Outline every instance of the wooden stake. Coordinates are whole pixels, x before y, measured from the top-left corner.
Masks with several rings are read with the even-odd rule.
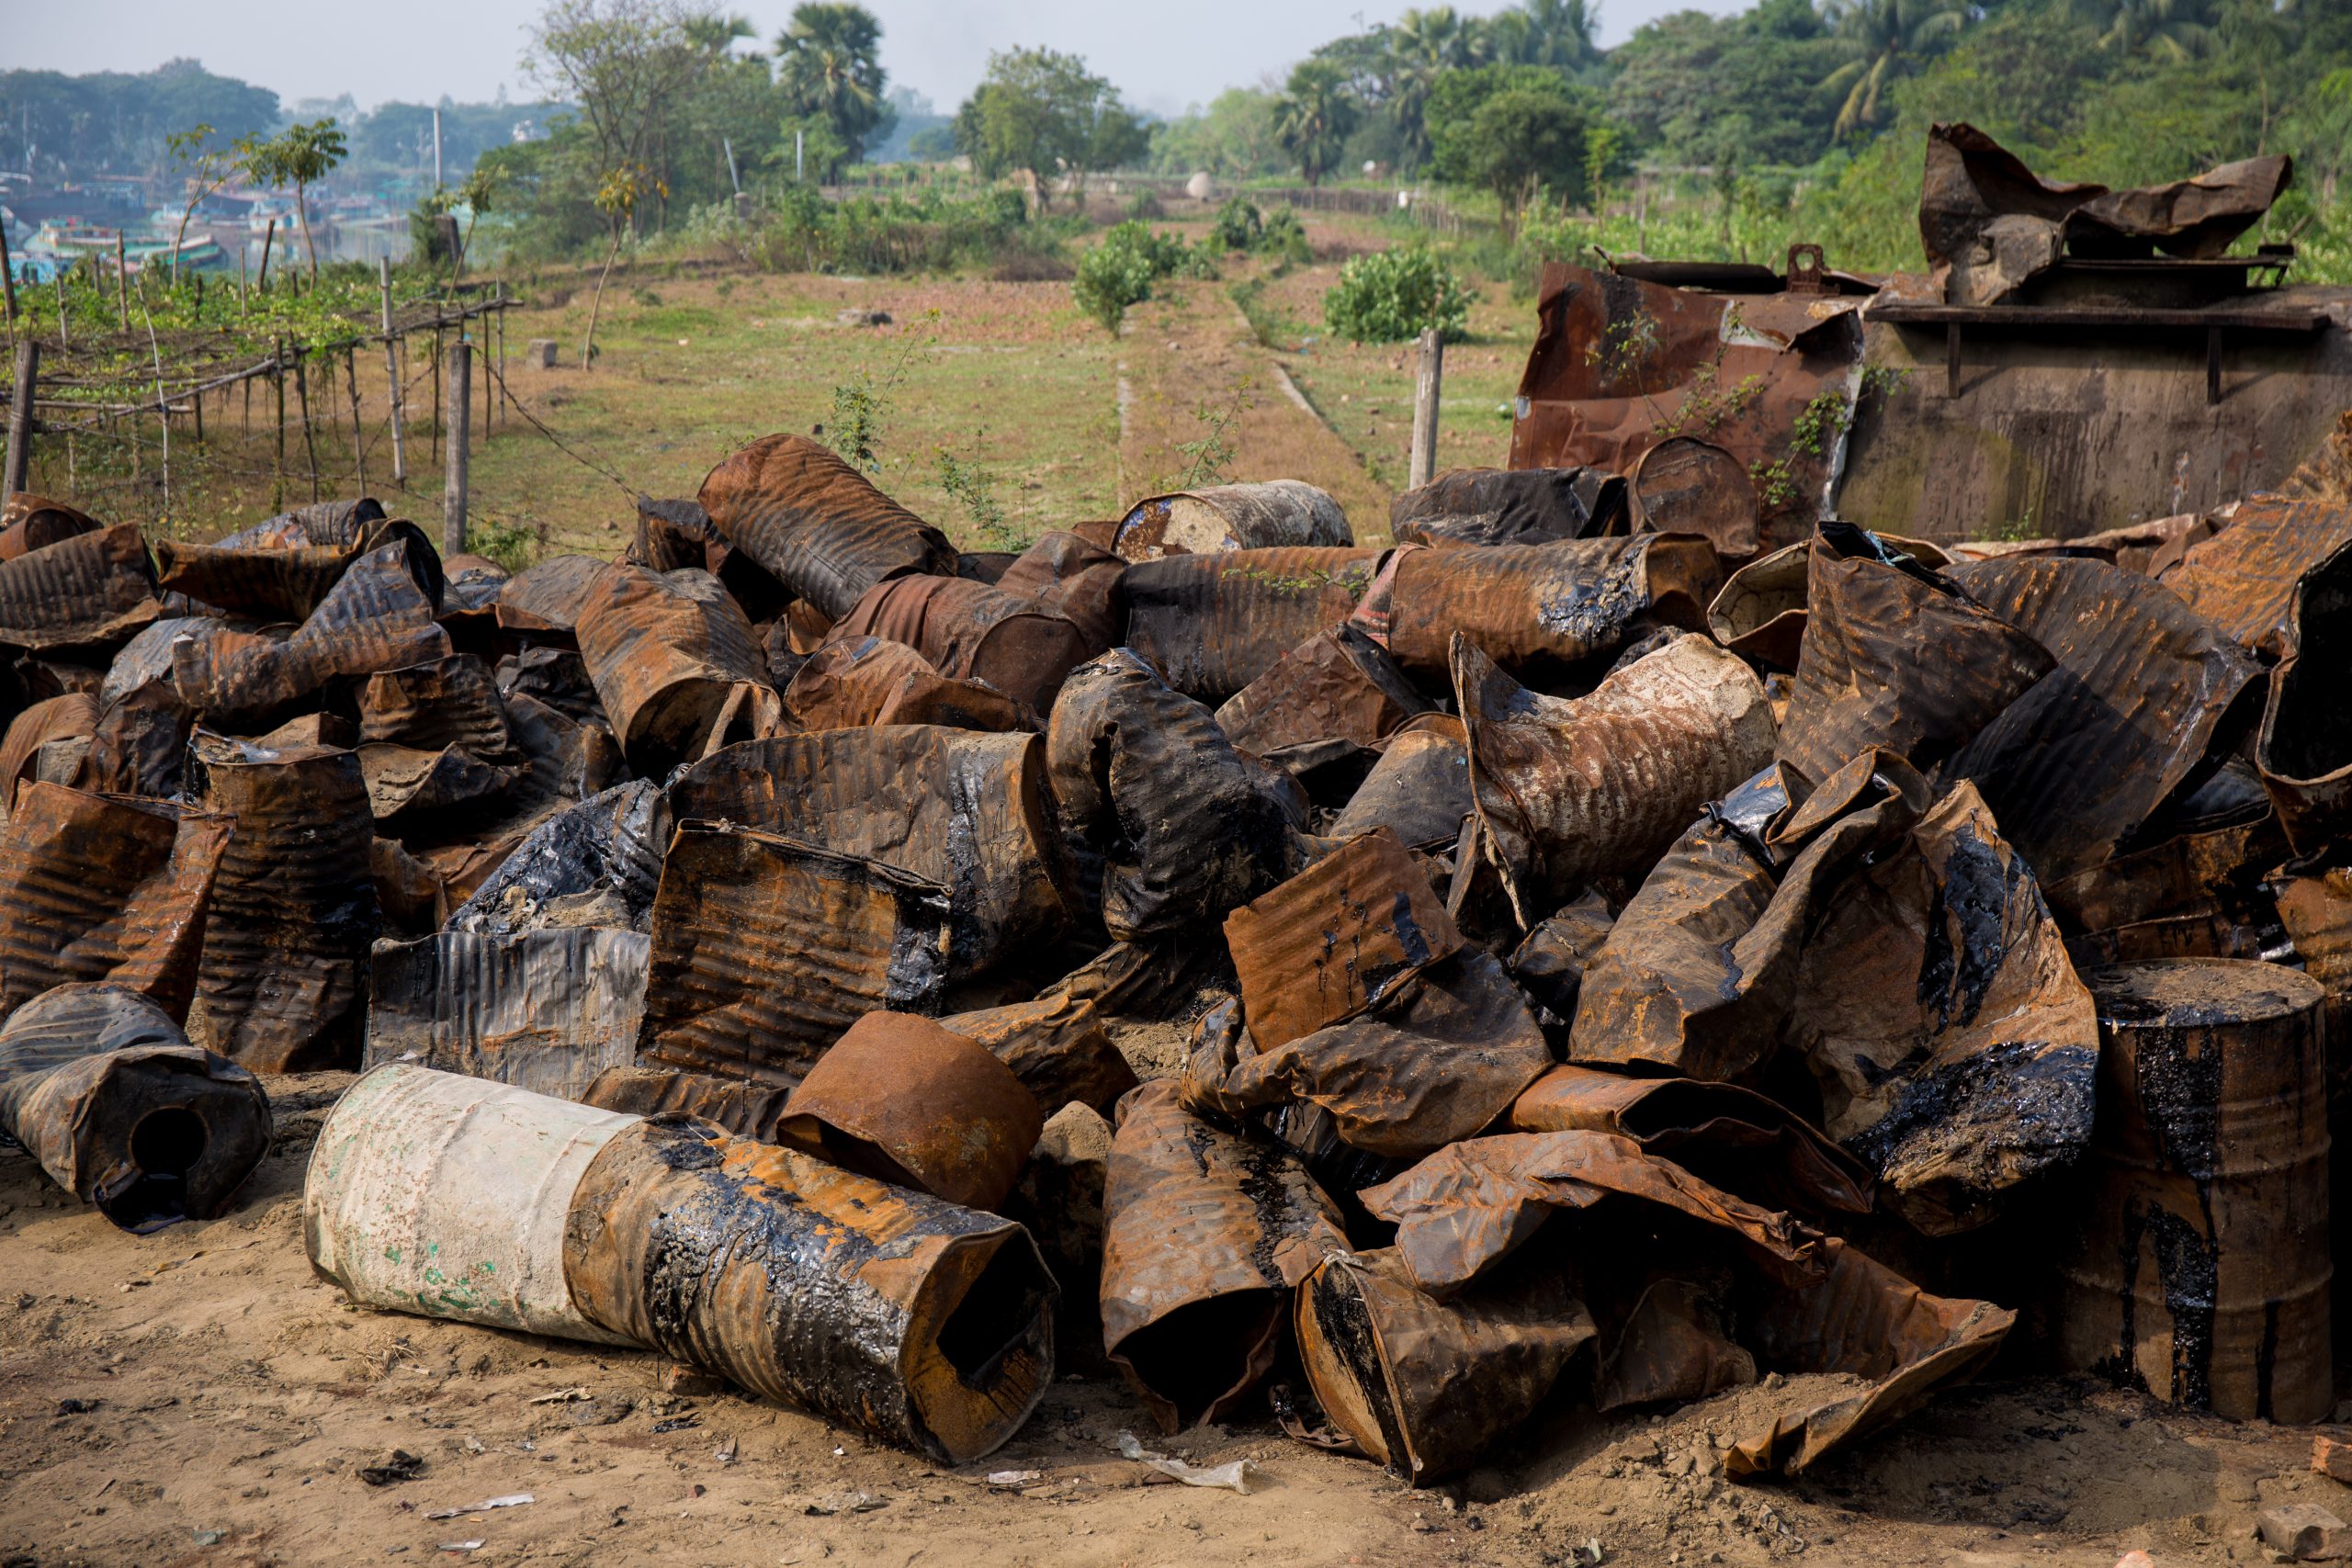
[[[274,352],[272,377],[276,397],[276,455],[272,506],[282,509],[285,503],[286,472],[286,409],[284,367],[285,349],[283,337],[277,340]]]
[[[247,276],[248,258],[243,245],[241,242],[239,259],[239,269],[238,296],[241,316],[249,316],[250,309]]]
[[[1438,329],[1424,330],[1419,340],[1419,357],[1416,382],[1411,444],[1408,458],[1408,488],[1419,489],[1433,479],[1440,415],[1443,350],[1442,340]]]
[[[407,479],[403,430],[404,402],[393,329],[393,310],[390,261],[388,256],[379,258],[379,283],[381,301],[381,322],[384,337],[390,402],[394,484],[404,491]]]
[[[482,354],[484,373],[481,378],[483,390],[482,434],[485,444],[491,436],[494,390],[493,378],[490,372],[492,365],[488,352],[490,314],[486,311],[482,318],[483,330],[480,346]]]
[[[65,269],[60,268],[52,274],[55,284],[59,309],[61,354],[70,352],[67,331],[67,297],[65,284]]]
[[[15,377],[4,468],[0,468],[0,500],[26,489],[28,484],[40,354],[40,342],[28,336],[17,345],[15,363]]]
[[[271,258],[277,220],[273,217],[267,220],[265,238],[265,244],[258,268],[254,287],[257,291],[266,291],[268,268]]]
[[[442,378],[444,373],[442,332],[439,323],[439,310],[436,305],[436,318],[433,339],[431,384],[433,389],[432,421],[432,448],[434,457],[437,461],[442,452]]]
[[[359,492],[364,495],[368,489],[365,466],[364,436],[360,400],[356,374],[356,349],[346,348],[346,378],[353,420],[355,460]]]
[[[304,361],[307,356],[303,351],[298,350],[293,360],[298,398],[310,478],[311,499],[315,503],[319,499],[319,470],[307,392],[307,378]]]
[[[443,558],[466,553],[471,344],[462,339],[454,344],[448,366],[448,402],[455,414],[450,423],[445,475]]]
[[[12,342],[18,313],[18,303],[8,255],[4,225],[0,225],[0,288],[5,288],[5,314]]]

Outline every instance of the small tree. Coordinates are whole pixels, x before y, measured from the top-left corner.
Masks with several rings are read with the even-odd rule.
[[[857,160],[870,141],[886,133],[896,114],[883,95],[887,77],[877,57],[882,27],[873,14],[859,5],[808,0],[795,8],[788,27],[775,41],[779,62],[777,86],[791,118],[825,123],[842,152],[821,170],[820,184],[837,175],[842,164]]]
[[[1052,178],[1060,170],[1081,177],[1088,170],[1107,167],[1141,154],[1142,129],[1107,80],[1089,73],[1082,59],[1042,49],[993,52],[985,79],[955,116],[956,141],[984,178],[1024,172],[1034,178],[1040,208],[1049,205]]]
[[[1490,190],[1498,197],[1505,236],[1515,233],[1518,212],[1539,187],[1547,186],[1572,201],[1584,196],[1589,112],[1556,73],[1542,67],[1507,66],[1456,73],[1440,83],[1429,100],[1429,122],[1437,171],[1442,178]]]
[[[263,141],[249,137],[237,144],[238,164],[256,184],[273,187],[293,185],[296,192],[299,217],[312,283],[317,281],[318,263],[308,220],[307,191],[310,186],[325,178],[342,161],[347,151],[345,138],[332,117],[316,121],[294,124],[277,137]]]
[[[184,172],[187,197],[175,236],[169,270],[175,286],[186,231],[198,207],[238,172],[239,161],[236,148],[211,145],[216,128],[205,121],[186,131],[165,136],[166,152],[175,166]]]
[[[634,164],[618,166],[606,175],[594,198],[594,205],[612,229],[611,243],[594,293],[582,348],[582,371],[593,369],[594,335],[601,310],[601,300],[610,272],[640,200],[647,195],[666,196],[665,186],[642,164]]]
[[[499,198],[502,178],[496,166],[478,162],[454,195],[454,202],[465,204],[468,209],[466,226],[455,260],[453,277],[461,271],[469,254],[475,225],[480,217],[493,210]]]

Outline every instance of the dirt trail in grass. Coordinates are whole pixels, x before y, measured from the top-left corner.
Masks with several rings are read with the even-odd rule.
[[[1260,345],[1221,283],[1183,282],[1160,286],[1158,298],[1131,310],[1117,358],[1133,394],[1119,450],[1121,496],[1130,503],[1167,487],[1183,471],[1189,459],[1180,447],[1213,434],[1198,410],[1226,411],[1234,407],[1236,385],[1247,378],[1247,403],[1223,433],[1234,454],[1227,474],[1233,481],[1301,478],[1328,491],[1341,503],[1358,542],[1385,543],[1392,490],[1369,475],[1352,449],[1317,417],[1286,396],[1278,380],[1273,355]]]

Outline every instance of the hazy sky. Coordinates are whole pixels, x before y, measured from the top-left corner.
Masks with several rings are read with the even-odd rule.
[[[349,93],[365,108],[384,101],[486,100],[503,85],[517,98],[530,91],[517,63],[526,26],[540,0],[405,0],[395,6],[330,0],[232,0],[228,11],[177,0],[109,0],[98,6],[7,0],[0,67],[143,71],[180,55],[277,91],[285,101]],[[1407,6],[1371,0],[1194,0],[1172,6],[1114,5],[1099,0],[865,0],[885,24],[883,60],[892,80],[916,87],[949,111],[978,80],[989,50],[1042,43],[1082,55],[1140,107],[1168,113],[1285,68],[1320,41],[1398,15]],[[1613,45],[1641,22],[1676,9],[1743,10],[1747,0],[1602,0],[1601,39]],[[724,8],[750,17],[766,39],[788,18],[792,0],[737,0]],[[1472,0],[1463,10],[1488,14],[1499,5]]]

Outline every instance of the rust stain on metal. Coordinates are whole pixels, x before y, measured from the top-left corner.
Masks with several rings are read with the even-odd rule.
[[[364,968],[380,921],[371,867],[373,823],[358,758],[349,751],[318,746],[277,750],[199,731],[190,745],[191,787],[207,808],[234,823],[215,882],[189,1018],[191,1039],[258,1072],[288,1072],[351,1065],[356,1059],[365,998]]]
[[[704,1122],[634,1122],[596,1155],[573,1195],[564,1242],[564,1273],[577,1304],[592,1321],[651,1348],[718,1372],[748,1391],[828,1416],[954,1465],[990,1453],[1021,1427],[1053,1381],[1055,1284],[1028,1235],[1016,1224],[825,1165],[796,1152],[729,1136]]]
[[[911,574],[955,575],[957,555],[946,537],[875,488],[864,476],[815,440],[795,434],[775,434],[756,441],[717,466],[704,480],[697,499],[718,532],[830,620],[839,620],[875,585],[892,577]]]
[[[236,824],[230,816],[164,802],[107,797],[48,784],[28,784],[0,836],[0,1015],[67,982],[106,982],[152,998],[175,1021],[188,1015],[218,877]]]
[[[2162,581],[2191,607],[2256,654],[2278,660],[2292,649],[2290,621],[2295,588],[2305,573],[2352,541],[2352,502],[2259,494],[2247,498],[2219,534],[2188,548],[2179,566],[2163,575]]]
[[[1121,586],[1128,562],[1114,553],[1095,545],[1075,532],[1053,529],[1042,535],[1007,566],[995,583],[1001,591],[1027,598],[1079,626],[1091,655],[1102,653],[1124,640],[1125,627]]]
[[[743,611],[709,574],[690,569],[662,576],[633,566],[613,565],[592,581],[582,594],[575,628],[582,659],[625,754],[639,772],[655,776],[696,755],[739,682],[764,683],[764,659]]]
[[[1637,530],[1670,534],[1691,534],[1705,537],[1722,557],[1745,559],[1758,551],[1759,503],[1754,481],[1739,460],[1724,448],[1692,436],[1668,437],[1642,452],[1625,476],[1632,518]]]
[[[739,1079],[725,1079],[677,1069],[622,1064],[604,1068],[579,1097],[587,1105],[620,1112],[646,1116],[692,1117],[715,1123],[732,1135],[770,1144],[781,1143],[776,1131],[791,1091],[780,1086]]]
[[[1457,634],[1453,649],[1457,708],[1467,730],[1471,781],[1484,846],[1525,929],[1598,876],[1641,872],[1669,847],[1704,807],[1770,760],[1776,731],[1763,688],[1745,664],[1702,637],[1685,637],[1614,671],[1586,697],[1565,701],[1523,689],[1465,636]]]
[[[436,612],[444,602],[444,565],[420,529],[406,521],[379,520],[369,524],[349,542],[300,547],[202,545],[164,538],[154,546],[159,587],[223,611],[270,620],[302,621],[317,610],[340,579],[358,559],[388,546],[400,545],[405,566]]]
[[[1283,655],[1274,666],[1216,710],[1217,723],[1238,748],[1261,757],[1285,747],[1329,740],[1346,740],[1366,748],[1375,745],[1408,718],[1430,707],[1378,643],[1352,626],[1341,625],[1322,632]]]
[[[1112,549],[1129,562],[1153,560],[1178,554],[1216,554],[1254,549],[1352,545],[1353,537],[1343,512],[1329,493],[1299,480],[1285,479],[1257,483],[1222,485],[1149,497],[1135,504],[1119,525]]]
[[[988,1048],[926,1018],[879,1010],[861,1017],[819,1058],[794,1089],[779,1128],[779,1141],[842,1168],[970,1208],[997,1211],[1010,1194],[1045,1122],[1037,1100]]]
[[[1235,964],[1250,1034],[1261,1053],[1354,1016],[1382,999],[1409,976],[1461,950],[1462,938],[1437,895],[1393,834],[1382,829],[1361,836],[1226,918],[1224,933]]]
[[[878,583],[836,621],[827,639],[876,636],[911,647],[944,676],[983,682],[1035,711],[1048,711],[1068,672],[1096,651],[1077,625],[1023,597],[981,582],[953,576],[906,575]]]
[[[0,644],[39,650],[103,643],[129,636],[162,615],[152,561],[137,525],[127,524],[64,536],[11,558],[0,558]]]
[[[269,1147],[272,1124],[267,1097],[252,1074],[220,1056],[191,1046],[173,1019],[149,997],[116,985],[75,983],[56,987],[14,1010],[0,1027],[0,1128],[38,1161],[55,1182],[123,1228],[143,1235],[185,1219],[209,1219],[220,1212]]]
[[[2323,986],[2281,965],[2208,960],[2131,964],[2090,971],[2083,977],[2096,998],[2102,1048],[2098,1127],[2076,1193],[2079,1233],[2061,1258],[2060,1355],[2069,1368],[2105,1370],[2170,1402],[2237,1418],[2299,1424],[2324,1418],[2333,1399],[2329,1151]]]
[[[613,564],[600,558],[568,553],[537,562],[511,577],[500,590],[495,605],[496,623],[503,630],[530,637],[571,637],[595,584]]]
[[[1452,640],[1458,633],[1521,679],[1542,682],[1586,676],[1643,630],[1660,625],[1703,631],[1705,609],[1721,586],[1721,570],[1712,547],[1694,536],[1645,536],[1471,549],[1419,549],[1407,556],[1397,567],[1391,593],[1387,648],[1397,663],[1416,677],[1439,682],[1446,679]]]
[[[935,1011],[954,963],[949,888],[882,864],[732,824],[682,820],[668,852],[652,911],[652,944],[639,1051],[639,1062],[790,1087],[857,1018],[875,1010]]]
[[[1159,670],[1176,691],[1206,703],[1222,704],[1273,667],[1283,655],[1318,633],[1349,620],[1371,587],[1385,552],[1371,548],[1298,547],[1177,556],[1131,565],[1120,581],[1126,611],[1125,644]]]
[[[1105,1116],[1138,1080],[1133,1068],[1105,1033],[1094,1001],[1051,990],[1030,1000],[942,1017],[941,1026],[985,1046],[1009,1067],[1049,1115],[1072,1102],[1081,1103]]]
[[[64,502],[20,490],[10,494],[0,507],[0,562],[12,561],[22,556],[78,535],[98,531],[104,526],[93,518]]]
[[[784,706],[803,729],[819,730],[877,726],[933,724],[984,731],[1040,728],[1042,721],[1012,698],[988,686],[943,675],[916,649],[882,637],[829,638],[801,663],[783,693]]]
[[[1178,1102],[1176,1085],[1165,1079],[1143,1084],[1122,1100],[1107,1172],[1101,1301],[1104,1348],[1163,1429],[1171,1432],[1217,1419],[1235,1406],[1273,1365],[1287,1322],[1290,1291],[1325,1258],[1347,1250],[1338,1213],[1290,1154],[1266,1142],[1237,1136],[1190,1116]]]

